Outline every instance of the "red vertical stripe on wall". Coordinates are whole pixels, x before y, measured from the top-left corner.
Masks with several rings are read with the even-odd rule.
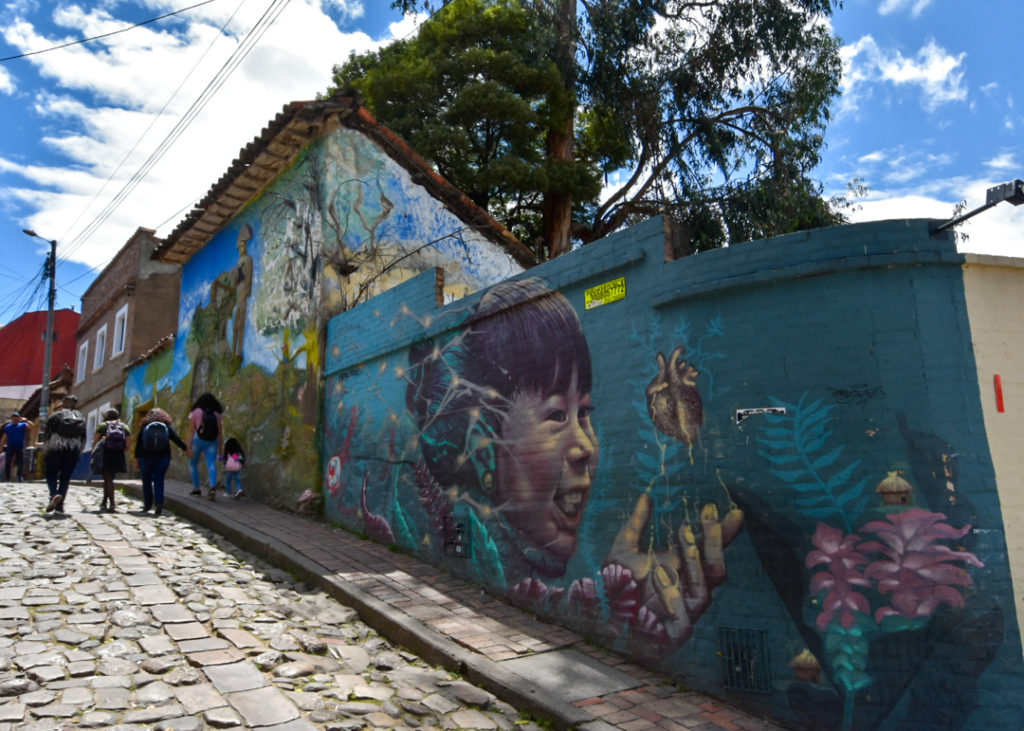
[[[997,374],[994,377],[994,382],[996,402],[997,412],[1001,413],[1005,411],[1004,406],[1003,394],[1001,376]]]

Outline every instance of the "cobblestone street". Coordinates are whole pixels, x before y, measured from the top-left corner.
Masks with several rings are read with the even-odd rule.
[[[44,513],[47,489],[41,483],[0,484],[0,729],[150,728],[159,729],[254,728],[287,730],[389,728],[489,729],[540,728],[494,696],[389,644],[346,607],[173,513],[157,517],[129,511],[140,508],[139,501],[121,496],[117,514],[99,514],[100,488],[72,485],[64,513]]]

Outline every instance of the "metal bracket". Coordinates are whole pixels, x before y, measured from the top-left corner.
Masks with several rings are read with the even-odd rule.
[[[737,427],[745,420],[751,416],[761,414],[785,415],[786,411],[785,407],[761,407],[759,408],[754,408],[738,409],[735,413],[735,419]]]

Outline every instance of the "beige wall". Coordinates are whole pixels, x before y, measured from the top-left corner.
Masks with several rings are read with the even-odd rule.
[[[1024,627],[1024,493],[1020,486],[1024,483],[1024,259],[1018,258],[968,255],[964,270],[965,295],[977,367],[983,413],[1003,516],[1019,626]],[[997,409],[994,381],[997,374],[1001,377],[1004,409],[1001,414]]]

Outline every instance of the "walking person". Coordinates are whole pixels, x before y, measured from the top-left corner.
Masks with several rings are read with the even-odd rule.
[[[170,443],[174,442],[189,457],[193,456],[191,450],[174,429],[171,416],[161,408],[153,408],[146,413],[142,420],[138,437],[135,444],[134,454],[141,475],[143,496],[143,513],[148,512],[152,508],[156,516],[161,516],[164,499],[165,476],[169,466],[171,457]]]
[[[23,469],[23,463],[24,449],[29,431],[30,421],[21,417],[16,411],[11,414],[10,422],[4,425],[0,441],[0,447],[5,455],[4,470],[4,482],[10,482],[12,465],[17,462],[17,482],[24,482]]]
[[[94,449],[100,448],[99,445],[102,441],[100,472],[103,478],[103,498],[98,512],[115,513],[114,490],[114,475],[127,471],[126,454],[130,447],[131,435],[128,425],[120,420],[118,410],[112,408],[105,411],[103,415],[104,421],[97,425],[94,437]]]
[[[238,439],[232,437],[225,440],[224,449],[225,491],[225,497],[236,499],[244,497],[241,475],[245,462],[245,453]]]
[[[189,415],[189,429],[185,442],[191,447],[190,468],[193,485],[192,495],[201,495],[199,468],[200,459],[205,456],[207,468],[208,492],[208,500],[215,500],[218,483],[217,463],[219,456],[223,453],[222,416],[224,409],[220,402],[211,393],[207,392],[200,395],[196,400]]]
[[[45,451],[44,462],[47,485],[50,499],[45,512],[64,513],[64,504],[71,476],[78,463],[86,438],[85,420],[77,408],[77,397],[68,393],[62,400],[62,407],[48,418],[45,427]]]

